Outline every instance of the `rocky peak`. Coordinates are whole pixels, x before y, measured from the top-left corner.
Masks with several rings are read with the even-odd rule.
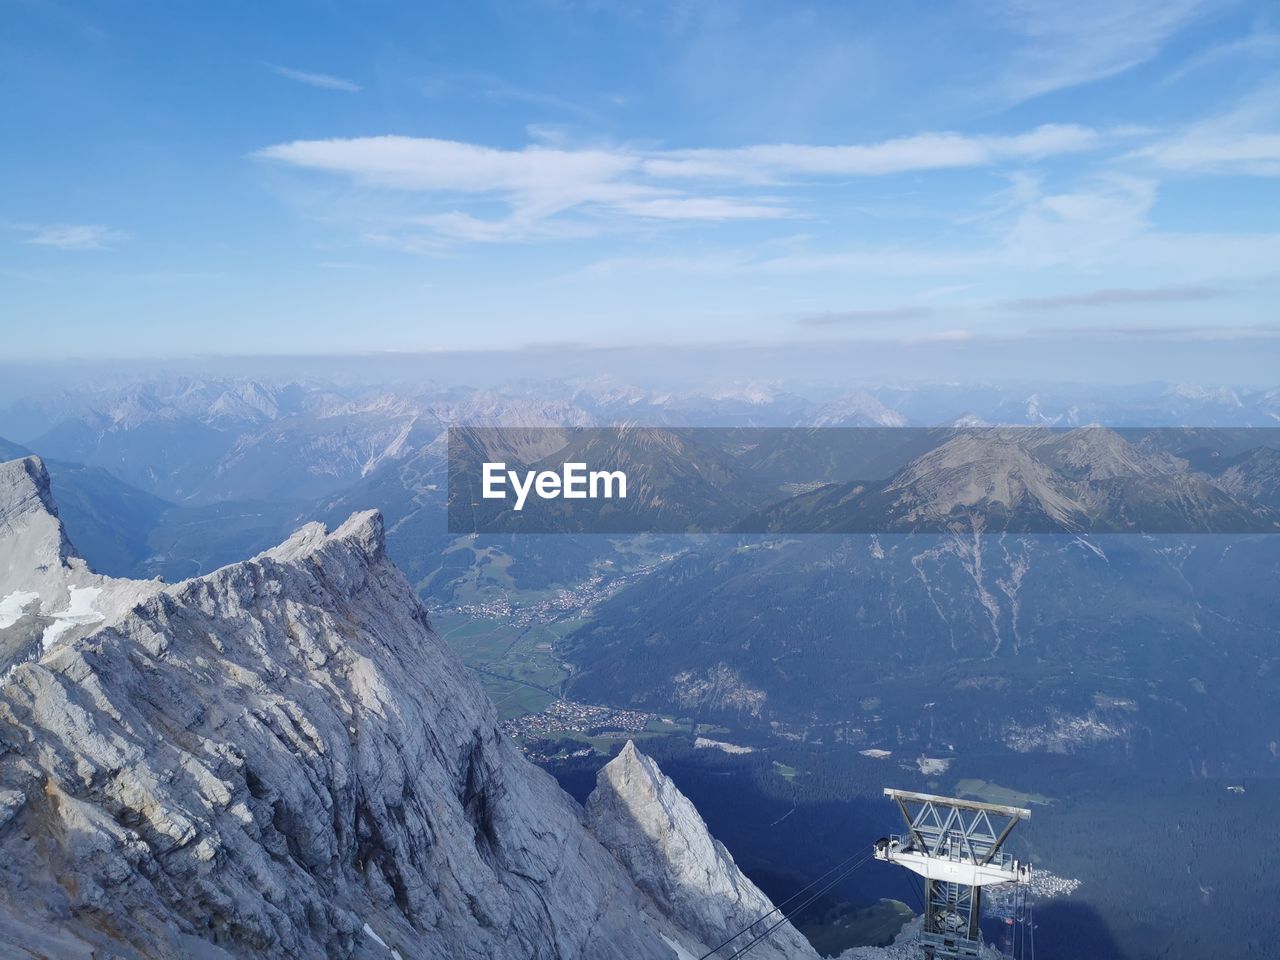
[[[74,556],[52,573],[18,569],[34,558],[11,522],[0,542],[0,568],[44,591],[79,576],[95,579],[95,610],[55,644],[37,642],[45,624],[26,610],[22,624],[37,631],[37,641],[0,676],[0,955],[18,949],[49,957],[323,957],[368,960],[674,960],[706,951],[700,940],[641,891],[583,825],[581,808],[501,734],[492,705],[462,663],[434,633],[411,587],[384,554],[381,516],[367,511],[330,532],[314,523],[260,556],[172,586],[98,578]],[[35,464],[5,467],[12,489],[26,476],[26,493],[5,502],[50,501]],[[96,608],[110,594],[130,599],[127,607]],[[33,507],[20,513],[47,525],[52,512]]]
[[[999,506],[1011,510],[1031,510],[1073,529],[1079,522],[1084,509],[1065,489],[1053,469],[1034,456],[1035,428],[964,431],[913,461],[893,478],[887,488],[895,510],[911,521],[935,521],[967,508]]]
[[[0,464],[0,679],[8,675],[17,664],[30,660],[116,620],[137,602],[160,589],[158,582],[118,580],[98,575],[76,554],[60,521],[47,470],[39,458],[31,456]]]
[[[681,924],[712,947],[766,915],[772,914],[732,945],[739,949],[780,918],[770,900],[739,869],[727,849],[713,837],[695,807],[653,761],[628,742],[617,756],[601,769],[586,806],[587,823],[598,840],[618,858],[638,886],[669,916],[680,918]],[[752,949],[751,957],[766,960],[817,960],[816,951],[789,923],[785,923]]]
[[[43,462],[39,457],[29,456],[0,464],[0,540],[12,545],[21,542],[30,562],[26,564],[15,563],[0,567],[0,590],[4,590],[9,578],[26,572],[26,567],[33,565],[61,565],[73,552],[61,524],[51,490],[50,478]]]
[[[350,554],[371,565],[382,562],[385,558],[384,522],[380,511],[366,510],[352,515],[331,534],[323,523],[314,522],[304,525],[281,544],[264,552],[260,557],[282,562],[289,562],[318,554],[338,552]]]

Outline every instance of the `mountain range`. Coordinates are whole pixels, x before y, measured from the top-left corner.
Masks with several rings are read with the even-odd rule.
[[[510,719],[558,698],[652,711],[669,734],[636,741],[663,763],[766,891],[785,898],[828,847],[855,845],[886,782],[943,792],[1017,787],[1052,805],[1035,830],[1037,847],[1085,884],[1085,901],[1045,922],[1068,942],[1084,908],[1097,910],[1089,946],[1099,956],[1143,957],[1155,899],[1120,895],[1147,873],[1177,875],[1191,901],[1198,883],[1266,899],[1273,887],[1261,859],[1245,870],[1210,855],[1266,805],[1277,754],[1275,660],[1280,545],[1269,535],[1103,533],[1098,519],[1130,523],[1132,501],[1171,503],[1188,530],[1236,510],[1277,510],[1274,438],[1280,392],[1155,386],[1108,388],[954,384],[839,386],[746,383],[684,391],[612,381],[513,384],[476,390],[421,383],[146,379],[42,395],[0,412],[3,457],[42,455],[74,545],[41,553],[49,584],[4,588],[6,682],[44,668],[39,646],[51,626],[69,643],[54,659],[124,645],[135,657],[109,654],[129,683],[88,678],[83,706],[95,732],[116,713],[134,730],[144,707],[154,746],[170,737],[228,784],[236,779],[198,752],[218,733],[194,720],[201,741],[180,738],[182,711],[153,710],[143,677],[184,692],[166,660],[133,642],[203,594],[236,624],[261,602],[266,620],[319,604],[354,655],[374,641],[351,625],[369,612],[328,564],[305,552],[274,556],[298,528],[343,531],[351,515],[380,510],[383,564],[404,571],[408,600],[427,605],[448,642],[416,625],[402,628],[434,659],[462,653]],[[712,462],[753,480],[747,510],[804,510],[831,529],[865,516],[900,523],[897,534],[683,536],[453,535],[446,532],[448,426],[554,428],[611,425],[758,427],[765,439]],[[1058,439],[982,475],[976,452],[943,447],[959,426],[995,425],[1076,427],[1077,452]],[[22,886],[40,871],[20,841],[8,883],[24,893],[3,921],[60,944],[79,941],[38,903],[66,904],[54,886]],[[78,756],[79,730],[56,748],[31,711],[19,718],[18,753],[38,742],[40,764],[100,770],[77,797],[94,806],[112,780],[110,762]],[[291,701],[307,659],[272,646],[232,665],[251,691]],[[1223,941],[1245,956],[1245,933],[1229,936],[1186,914],[1162,938],[1206,957]],[[581,754],[584,804],[618,741],[569,734],[549,753]],[[912,532],[919,517],[947,524],[998,502],[1017,506],[1003,531]],[[892,438],[854,455],[832,456],[812,439],[837,422]],[[840,912],[873,902],[889,877],[842,890],[824,937],[853,943]],[[129,640],[114,639],[116,588],[144,592],[147,629],[128,616]],[[1152,850],[1135,815],[1159,783],[1159,824],[1183,840]],[[251,793],[245,803],[278,857],[290,858],[288,833]],[[1125,872],[1106,862],[1103,823],[1126,823]],[[406,957],[396,921],[371,913],[370,929]],[[662,917],[654,889],[608,852],[633,890]],[[178,808],[193,823],[210,819],[205,800],[183,788]],[[1161,495],[1116,488],[1115,458]],[[227,601],[221,576],[252,581],[254,601]],[[146,923],[190,935],[165,900]],[[348,878],[334,877],[341,909],[366,909]],[[334,949],[383,952],[375,939],[337,935]],[[310,757],[291,769],[316,784],[329,774]],[[830,495],[844,483],[866,491],[839,509]],[[1024,517],[1055,522],[1057,533],[1030,532]],[[697,919],[665,921],[693,942]],[[48,852],[68,842],[51,816]],[[638,466],[659,462],[643,448],[627,452]],[[21,595],[56,590],[37,609]],[[217,717],[238,741],[256,735]],[[343,552],[346,534],[318,553]],[[466,771],[453,760],[441,783]],[[337,739],[324,756],[350,755]],[[1115,797],[1097,784],[1127,782]],[[126,868],[103,854],[109,876]],[[220,699],[244,693],[211,685]]]

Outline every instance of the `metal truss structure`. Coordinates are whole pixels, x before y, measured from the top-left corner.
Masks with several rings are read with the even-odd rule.
[[[926,960],[974,960],[980,956],[981,940],[980,926],[983,886],[997,884],[1030,882],[1031,869],[1000,850],[1018,822],[1031,818],[1029,809],[888,789],[884,794],[897,802],[909,832],[878,840],[873,850],[877,859],[902,865],[925,879],[925,915],[921,940]]]

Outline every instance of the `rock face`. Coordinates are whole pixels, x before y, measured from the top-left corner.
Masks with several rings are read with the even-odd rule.
[[[113,579],[95,574],[75,553],[58,516],[44,464],[34,456],[0,464],[0,679],[10,673],[18,663],[40,656],[120,618],[131,606],[160,589],[158,582]]]
[[[742,873],[725,847],[713,839],[695,807],[656,764],[628,742],[622,751],[598,773],[597,784],[586,804],[587,822],[594,834],[626,867],[634,881],[668,916],[679,916],[684,926],[703,941],[714,947],[754,922],[752,929],[726,947],[725,955],[741,949],[781,918],[768,898]],[[818,960],[816,951],[787,921],[751,949],[752,960]]]
[[[607,769],[591,810],[608,850],[584,826],[582,809],[499,733],[492,705],[458,659],[432,631],[411,587],[385,555],[381,517],[373,512],[356,515],[332,533],[314,523],[260,556],[172,586],[99,579],[74,556],[58,522],[41,464],[32,458],[0,467],[0,595],[38,594],[42,610],[70,604],[74,587],[98,589],[91,613],[34,648],[35,600],[8,600],[18,613],[0,632],[25,636],[0,682],[0,955],[64,958],[439,958],[443,960],[668,960],[701,956],[722,930],[772,907],[709,836],[693,808],[652,764],[630,749]],[[812,958],[812,950],[788,928],[784,947],[754,956]]]

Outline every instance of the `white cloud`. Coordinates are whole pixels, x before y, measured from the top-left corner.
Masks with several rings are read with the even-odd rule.
[[[1147,158],[1160,167],[1175,171],[1204,174],[1238,174],[1262,176],[1280,176],[1280,88],[1273,84],[1254,92],[1228,113],[1197,122],[1176,135],[1161,140],[1138,152],[1136,156]]]
[[[931,308],[919,306],[901,306],[903,307],[863,308],[814,314],[801,317],[798,322],[804,325],[821,327],[854,326],[886,322],[919,320],[930,317],[934,312]]]
[[[1165,78],[1165,83],[1174,83],[1195,72],[1225,63],[1237,66],[1242,58],[1255,58],[1260,59],[1271,58],[1280,52],[1280,36],[1274,33],[1256,32],[1246,36],[1212,46],[1191,57]]]
[[[1208,173],[1235,173],[1265,176],[1280,176],[1280,133],[1233,136],[1191,135],[1152,148],[1148,154],[1159,164],[1170,169]]]
[[[1280,232],[1242,234],[1168,231],[1153,226],[1150,215],[1157,198],[1157,184],[1152,180],[1115,174],[1084,182],[1069,190],[1047,191],[1032,179],[1020,178],[994,218],[970,218],[963,224],[970,228],[946,244],[921,242],[894,246],[860,245],[841,249],[796,247],[780,254],[767,249],[710,251],[695,256],[613,257],[601,259],[579,272],[588,275],[669,274],[743,276],[829,276],[845,282],[900,283],[950,290],[977,288],[1006,289],[1011,282],[1032,281],[1041,286],[1047,276],[1064,292],[1058,297],[1023,301],[1019,307],[1134,305],[1135,309],[1171,301],[1210,300],[1214,292],[1251,277],[1273,274],[1280,259]]]
[[[1041,193],[1038,189],[1028,197],[1002,241],[1002,257],[1026,267],[1048,267],[1062,265],[1096,268],[1124,256],[1126,246],[1148,229],[1148,218],[1157,196],[1157,182],[1130,176],[1113,175],[1096,180],[1074,191],[1061,193]]]
[[[264,148],[256,156],[296,168],[343,176],[364,188],[413,192],[437,202],[498,200],[507,206],[506,216],[481,218],[469,211],[456,209],[416,219],[416,224],[447,238],[476,242],[505,241],[580,233],[588,222],[599,228],[604,217],[637,221],[718,221],[783,218],[800,214],[780,198],[751,193],[765,183],[812,184],[831,177],[866,176],[1034,161],[1047,156],[1092,149],[1107,136],[1075,125],[1048,125],[1012,136],[969,136],[953,133],[932,133],[867,145],[821,146],[794,144],[757,145],[725,150],[645,150],[628,146],[570,148],[557,143],[503,149],[452,140],[395,136],[293,141]],[[576,219],[576,228],[565,227],[568,219]],[[715,195],[700,192],[709,183]]]
[[[793,144],[762,145],[722,150],[701,149],[666,152],[646,160],[644,170],[651,175],[666,178],[721,178],[750,183],[797,176],[874,176],[916,171],[985,166],[1003,162],[1037,160],[1047,156],[1087,150],[1098,146],[1102,138],[1097,131],[1075,125],[1044,125],[1024,134],[1009,136],[973,136],[954,133],[928,133],[869,145],[813,146]]]
[[[127,234],[99,225],[54,224],[37,226],[23,226],[17,228],[29,234],[26,243],[35,245],[52,247],[63,250],[75,251],[107,249],[114,243],[127,238]]]
[[[1057,310],[1083,307],[1088,308],[1109,308],[1121,305],[1136,304],[1192,302],[1218,298],[1226,295],[1225,291],[1213,287],[1169,285],[1155,288],[1109,288],[1082,292],[1041,297],[1027,297],[1003,301],[1000,306],[1011,309],[1036,311]]]
[[[568,150],[534,146],[516,150],[505,150],[457,141],[401,136],[380,136],[359,138],[299,141],[277,145],[259,151],[258,156],[299,167],[346,174],[367,185],[408,190],[483,193],[510,191],[545,194],[593,192],[612,183],[624,173],[634,170],[639,160],[630,153],[605,150]]]
[[[349,80],[326,73],[304,71],[276,65],[269,65],[271,70],[280,76],[306,85],[322,89],[352,93],[361,92],[361,86]]]
[[[999,81],[1000,92],[1008,101],[1019,102],[1050,92],[1111,77],[1152,59],[1172,36],[1212,7],[1210,0],[1077,0],[1068,4],[1053,0],[1005,0],[1000,16],[1004,25],[1021,38],[1021,44]]]
[[[516,242],[538,239],[567,239],[589,236],[597,232],[592,225],[568,220],[540,217],[535,213],[520,210],[507,217],[485,219],[462,211],[456,211],[413,218],[407,226],[378,236],[379,241],[387,245],[409,250],[425,250],[438,249],[444,240],[477,243]],[[422,234],[419,228],[426,228],[426,235]]]
[[[792,212],[783,206],[773,203],[751,203],[723,197],[663,197],[653,199],[630,201],[619,205],[620,210],[638,217],[665,220],[702,220],[706,221],[780,218],[792,216]]]

